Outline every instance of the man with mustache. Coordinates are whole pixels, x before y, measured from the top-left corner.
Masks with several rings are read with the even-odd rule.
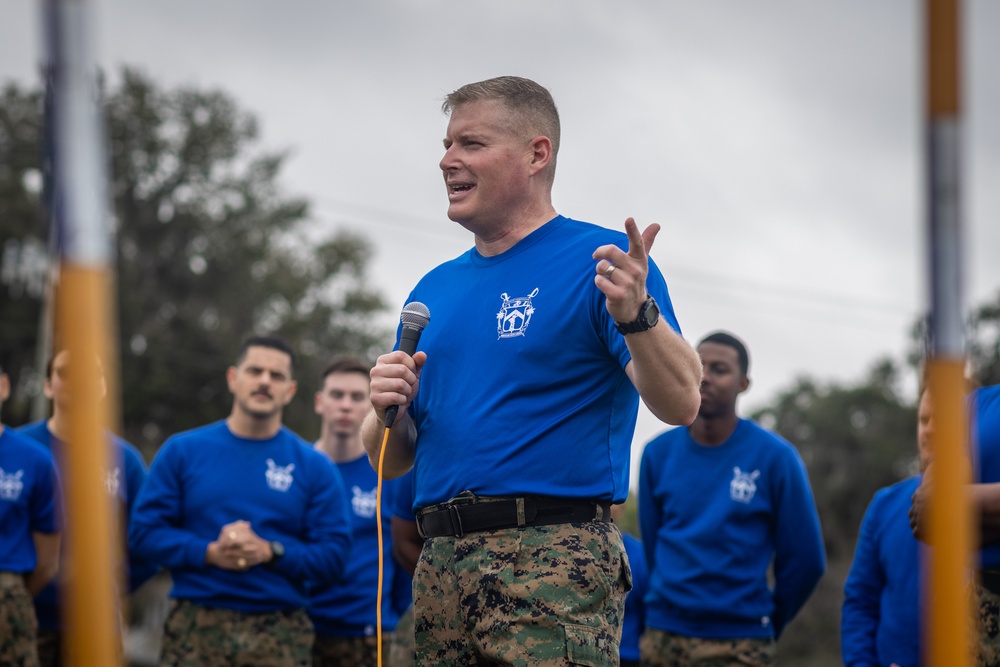
[[[235,401],[228,419],[176,435],[166,441],[154,459],[148,481],[137,502],[130,531],[130,547],[136,552],[169,568],[173,581],[170,610],[166,620],[161,666],[238,664],[249,667],[289,667],[310,664],[314,633],[308,615],[305,582],[327,582],[342,575],[351,543],[347,498],[339,471],[319,452],[282,425],[282,411],[295,395],[292,348],[284,341],[273,337],[252,337],[244,343],[226,378]]]

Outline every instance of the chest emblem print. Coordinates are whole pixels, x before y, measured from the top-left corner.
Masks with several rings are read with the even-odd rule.
[[[510,338],[518,336],[524,336],[532,315],[535,310],[532,304],[532,298],[538,294],[539,289],[535,288],[528,296],[509,297],[507,293],[500,294],[503,300],[500,310],[497,314],[497,328],[498,338]]]
[[[749,503],[753,498],[757,489],[755,481],[760,475],[759,469],[752,472],[742,472],[739,467],[734,467],[734,476],[730,483],[730,495],[733,500],[744,503]]]

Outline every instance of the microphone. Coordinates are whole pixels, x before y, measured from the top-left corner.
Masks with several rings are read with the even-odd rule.
[[[400,337],[399,349],[412,357],[415,352],[422,332],[431,319],[428,307],[421,302],[412,302],[403,307],[400,318],[402,325]],[[399,405],[393,405],[386,409],[386,419],[385,423],[386,429],[391,428],[399,409]]]

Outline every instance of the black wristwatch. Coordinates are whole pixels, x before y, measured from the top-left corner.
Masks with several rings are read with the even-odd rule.
[[[652,296],[647,295],[647,298],[640,308],[637,318],[633,321],[627,323],[615,322],[615,327],[620,333],[624,335],[641,332],[651,329],[657,324],[659,317],[659,307]]]
[[[272,541],[269,543],[272,553],[272,559],[266,563],[267,568],[276,566],[278,562],[285,554],[285,549],[282,543],[277,541]]]

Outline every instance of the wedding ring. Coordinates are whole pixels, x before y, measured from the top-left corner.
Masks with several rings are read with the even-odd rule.
[[[606,277],[610,279],[613,272],[616,268],[615,264],[610,264],[608,268],[606,269],[604,273]]]

